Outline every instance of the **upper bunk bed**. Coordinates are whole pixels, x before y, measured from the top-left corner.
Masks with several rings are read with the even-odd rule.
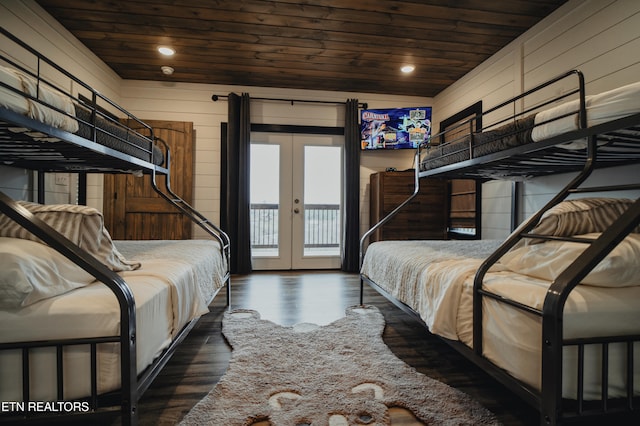
[[[402,309],[412,314],[431,332],[439,336],[539,411],[541,425],[589,421],[637,423],[640,416],[640,275],[637,262],[640,251],[640,174],[627,171],[602,185],[593,185],[588,179],[597,168],[640,164],[640,82],[595,95],[586,96],[584,78],[580,71],[569,71],[482,113],[455,115],[446,128],[415,152],[415,194],[422,178],[473,179],[482,182],[498,179],[519,180],[561,174],[557,181],[564,181],[544,206],[525,220],[504,240],[454,241],[378,241],[364,248],[368,237],[406,205],[411,197],[366,232],[361,239],[361,278]],[[615,197],[601,196],[613,192]]]
[[[166,363],[220,290],[226,288],[227,305],[230,301],[230,237],[171,190],[171,154],[167,145],[153,134],[153,128],[1,27],[0,41],[0,165],[41,172],[130,173],[147,177],[158,195],[204,230],[210,239],[169,241],[112,241],[101,212],[85,205],[45,204],[13,199],[0,191],[0,247],[3,273],[18,274],[2,281],[0,292],[0,370],[7,376],[0,386],[0,399],[7,401],[59,401],[75,409],[37,412],[20,403],[0,416],[0,422],[45,422],[82,416],[83,423],[117,415],[123,424],[137,424],[137,402]],[[162,188],[156,181],[157,175],[166,175]]]
[[[482,113],[465,119],[433,136],[428,143],[420,148],[419,177],[474,178],[482,180],[501,179],[513,179],[520,180],[534,177],[583,170],[588,152],[588,139],[594,137],[598,147],[597,167],[609,167],[636,163],[640,158],[640,82],[631,84],[598,94],[587,96],[583,74],[575,69],[535,87]],[[562,93],[551,97],[544,97],[542,93]]]
[[[0,35],[4,52],[22,52],[20,62],[4,53],[0,57],[0,153],[3,164],[34,170],[66,172],[134,172],[167,174],[169,170],[167,163],[166,148],[154,140],[152,128],[76,77],[5,30],[0,27]]]

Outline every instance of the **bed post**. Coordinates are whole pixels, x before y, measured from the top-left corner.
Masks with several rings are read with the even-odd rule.
[[[564,340],[563,335],[563,309],[571,291],[587,276],[591,269],[606,257],[640,222],[640,198],[638,198],[605,232],[584,250],[573,263],[562,272],[549,288],[543,308],[542,387],[541,423],[554,424],[561,413],[562,399],[562,353]]]

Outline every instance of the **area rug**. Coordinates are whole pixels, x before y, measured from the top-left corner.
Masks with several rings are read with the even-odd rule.
[[[332,426],[363,425],[390,425],[388,408],[401,407],[409,410],[426,425],[493,425],[498,423],[494,415],[466,394],[420,373],[395,356],[381,338],[385,325],[384,316],[374,306],[357,306],[346,309],[346,316],[328,325],[300,324],[288,328],[260,318],[258,311],[238,310],[227,312],[223,319],[223,333],[233,349],[228,370],[211,392],[184,417],[182,425],[248,425],[266,420],[273,426],[327,425]]]

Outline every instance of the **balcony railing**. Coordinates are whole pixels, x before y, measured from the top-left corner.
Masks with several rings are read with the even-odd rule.
[[[278,204],[250,204],[251,248],[276,248],[278,245],[278,225],[279,221],[278,208]]]
[[[341,227],[340,206],[331,204],[305,204],[303,210],[305,217],[304,244],[305,248],[339,248],[341,239]],[[251,204],[250,208],[251,234],[251,247],[261,249],[278,247],[278,229],[279,217],[277,204]]]

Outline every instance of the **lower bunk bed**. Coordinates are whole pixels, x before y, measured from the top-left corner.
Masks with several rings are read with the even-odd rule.
[[[0,307],[0,400],[10,404],[3,412],[0,421],[50,423],[62,413],[67,421],[74,416],[99,417],[121,415],[123,424],[136,423],[135,408],[137,401],[200,316],[209,312],[208,305],[229,282],[228,264],[217,240],[197,240],[112,241],[103,226],[101,214],[96,209],[75,205],[43,205],[25,202],[12,202],[3,195],[0,204],[5,215],[0,215],[0,259],[1,266]],[[33,213],[35,225],[54,230],[50,246],[10,218],[9,205],[27,217]],[[55,249],[58,241],[74,243],[82,249],[74,262]],[[125,286],[115,286],[100,274],[115,275]],[[90,265],[86,270],[79,266],[84,258]]]
[[[568,265],[571,254],[566,252],[566,243],[553,242],[520,247],[512,252],[485,275],[482,288],[504,300],[488,297],[482,298],[482,359],[474,354],[474,277],[482,262],[501,245],[501,241],[493,240],[474,241],[383,241],[372,243],[366,252],[361,273],[363,280],[404,310],[412,314],[432,333],[442,338],[520,395],[536,408],[540,410],[540,396],[545,392],[542,381],[542,359],[543,347],[541,314],[552,277]],[[637,261],[640,250],[640,233],[628,237],[592,275],[569,295],[563,314],[563,333],[566,347],[561,351],[562,363],[561,376],[555,379],[561,386],[566,411],[562,414],[564,420],[583,420],[595,414],[610,415],[620,407],[621,418],[638,420],[640,415],[627,412],[627,406],[637,407],[640,402],[640,368],[640,346],[640,270]],[[503,301],[508,300],[531,308],[524,310]],[[577,244],[570,249],[579,250],[585,248]],[[540,424],[556,421],[542,419]]]

